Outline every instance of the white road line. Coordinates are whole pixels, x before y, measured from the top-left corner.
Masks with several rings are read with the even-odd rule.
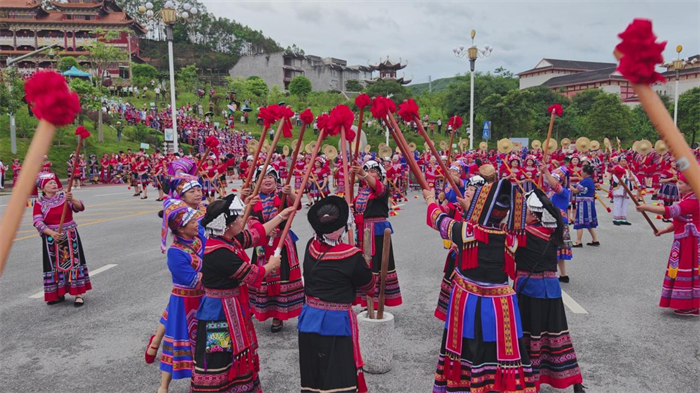
[[[108,264],[106,265],[101,267],[93,271],[89,271],[90,278],[91,277],[93,277],[98,274],[105,271],[117,266],[117,264]],[[28,297],[32,299],[37,299],[45,297],[44,296],[44,292],[42,291]]]
[[[562,298],[564,303],[573,313],[580,314],[587,314],[589,313],[572,298],[565,292],[562,289]]]
[[[101,194],[93,195],[96,197],[104,196],[117,195],[122,194],[126,195],[128,194],[123,192],[120,192],[116,193]]]

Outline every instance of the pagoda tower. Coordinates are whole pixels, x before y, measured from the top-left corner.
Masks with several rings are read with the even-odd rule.
[[[365,82],[369,84],[381,81],[394,81],[404,85],[409,84],[413,78],[405,79],[404,76],[397,77],[397,71],[406,67],[408,63],[402,64],[401,57],[397,63],[393,63],[387,55],[386,60],[382,61],[375,65],[369,63],[369,67],[374,71],[380,72],[378,78],[365,79]]]

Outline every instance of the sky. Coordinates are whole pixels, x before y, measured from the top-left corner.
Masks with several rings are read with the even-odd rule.
[[[562,0],[546,1],[388,1],[328,1],[202,0],[209,11],[217,16],[227,17],[258,30],[280,43],[282,47],[297,45],[307,54],[345,59],[349,65],[375,63],[388,56],[395,62],[401,59],[409,64],[402,72],[415,83],[463,74],[469,69],[469,60],[455,58],[452,48],[471,45],[470,30],[476,29],[475,43],[480,49],[487,45],[494,48],[490,56],[476,61],[476,71],[492,71],[500,66],[516,74],[532,68],[543,58],[607,62],[615,62],[611,52],[619,41],[617,37],[635,17],[652,19],[659,40],[668,42],[664,56],[666,60],[676,58],[675,45],[683,45],[682,57],[700,54],[700,0],[643,2],[637,1]]]

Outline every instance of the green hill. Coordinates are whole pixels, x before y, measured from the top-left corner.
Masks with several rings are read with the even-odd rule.
[[[432,92],[439,92],[445,90],[449,84],[453,81],[454,77],[449,77],[445,78],[442,78],[432,81]],[[421,83],[419,84],[414,84],[406,86],[414,93],[412,94],[418,95],[425,91],[429,90],[429,83]]]

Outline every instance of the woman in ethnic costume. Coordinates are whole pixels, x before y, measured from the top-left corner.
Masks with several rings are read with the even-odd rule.
[[[429,205],[427,211],[427,223],[439,232],[441,237],[452,241],[460,252],[453,278],[450,301],[433,388],[433,392],[469,392],[473,393],[500,392],[536,392],[536,383],[524,339],[515,291],[508,284],[508,277],[515,275],[514,253],[524,229],[524,218],[522,210],[522,194],[515,191],[508,180],[503,179],[496,183],[487,184],[476,191],[465,217],[465,221],[455,221],[442,212],[433,195],[432,190],[424,190],[423,195]],[[502,222],[508,214],[508,219],[507,232],[502,229]]]
[[[559,281],[566,283],[571,282],[566,271],[566,261],[573,259],[572,244],[568,227],[568,208],[570,203],[569,174],[568,169],[564,166],[559,167],[552,172],[549,171],[548,164],[542,162],[539,167],[541,175],[545,181],[548,188],[547,196],[552,202],[561,212],[562,219],[565,225],[563,237],[564,241],[563,245],[557,247],[557,254],[558,266],[560,274]]]
[[[260,286],[249,286],[255,318],[260,322],[273,318],[271,329],[273,333],[281,331],[283,327],[283,321],[295,318],[300,314],[304,299],[303,285],[296,246],[297,237],[291,230],[285,239],[280,239],[280,233],[284,227],[285,223],[281,222],[276,230],[272,231],[264,242],[253,251],[252,263],[260,267],[264,266],[273,255],[279,243],[283,241],[281,265],[280,269],[276,270],[266,277]],[[250,202],[253,206],[250,219],[264,224],[273,219],[288,206],[292,206],[297,196],[292,190],[290,185],[284,186],[282,192],[276,191],[280,180],[277,172],[272,166],[268,166],[266,174],[261,174],[264,166],[260,165],[256,170],[254,177],[256,182],[259,176],[264,176],[258,198]],[[242,195],[247,197],[250,190],[242,190]]]
[[[598,225],[597,214],[595,203],[596,187],[593,178],[594,169],[588,165],[584,165],[581,169],[581,180],[575,187],[570,185],[570,191],[576,195],[576,203],[574,228],[577,232],[577,241],[571,246],[574,248],[579,248],[583,247],[582,241],[583,233],[583,229],[587,229],[592,237],[592,241],[586,244],[589,246],[600,246],[595,229]]]
[[[681,197],[680,202],[671,206],[653,206],[641,204],[637,207],[637,211],[645,211],[657,214],[663,214],[664,218],[673,220],[671,224],[657,232],[656,236],[667,233],[674,233],[674,239],[662,288],[660,307],[673,308],[675,314],[683,316],[700,316],[700,277],[698,272],[700,235],[700,203],[687,182],[684,174],[679,171],[677,186]]]
[[[386,173],[384,167],[376,161],[370,159],[362,166],[351,166],[350,173],[355,173],[360,182],[360,187],[354,200],[354,220],[357,226],[356,246],[363,250],[363,241],[372,241],[371,253],[372,257],[372,270],[377,278],[376,283],[377,288],[374,297],[374,301],[378,302],[379,284],[379,277],[383,252],[384,232],[386,228],[394,230],[387,219],[389,215],[389,197],[390,191],[385,182]],[[385,306],[390,307],[402,305],[402,298],[394,259],[393,242],[390,242],[388,267],[385,290]],[[366,307],[366,298],[359,293],[355,303]],[[369,227],[371,234],[371,239],[364,239],[364,229]]]
[[[351,306],[358,291],[373,295],[375,287],[375,276],[364,260],[360,249],[343,242],[342,238],[348,230],[350,209],[345,200],[337,196],[330,196],[315,204],[309,211],[308,218],[315,235],[308,243],[304,261],[304,274],[306,301],[299,319],[299,354],[301,385],[301,392],[315,393],[322,392],[346,393],[355,392],[368,392],[362,370],[363,361],[360,353],[357,320]]]
[[[181,200],[169,199],[164,204],[163,220],[174,236],[174,240],[167,252],[167,264],[172,275],[173,287],[165,313],[168,317],[160,319],[165,328],[165,334],[160,366],[161,374],[161,384],[157,393],[167,393],[171,380],[188,378],[192,378],[193,360],[193,352],[197,335],[197,321],[195,315],[199,306],[203,292],[201,284],[201,268],[205,240],[200,229],[199,221],[202,217],[202,212],[191,208]]]
[[[447,240],[442,240],[451,245],[445,262],[444,273],[440,289],[437,306],[434,313],[435,317],[443,321],[447,319],[447,312],[449,300],[452,288],[452,279],[454,272],[456,259],[458,251],[456,246],[452,247],[451,241]],[[458,199],[459,204],[445,204],[441,205],[441,210],[451,218],[458,221],[463,221],[463,211],[467,211],[476,190],[486,184],[485,179],[477,174],[468,180],[464,195],[464,199],[460,201]]]
[[[194,171],[195,164],[187,159],[181,159],[172,162],[169,167],[169,173],[172,173],[173,178],[170,182],[170,192],[169,199],[164,202],[164,206],[169,203],[168,200],[178,200],[183,202],[189,207],[196,210],[201,210],[203,216],[204,211],[201,205],[202,197],[202,188],[196,177],[187,173]],[[168,317],[167,311],[168,307],[167,304],[155,334],[151,336],[145,354],[145,359],[146,363],[150,364],[154,362],[159,348],[165,333],[165,322]],[[165,254],[167,243],[167,222],[163,221],[161,232],[161,252]],[[200,228],[200,237],[204,236],[203,228]],[[191,168],[191,171],[186,168]]]
[[[286,219],[293,208],[287,208],[274,218],[263,225],[253,220],[248,230],[244,230],[241,216],[245,207],[238,197],[232,194],[208,206],[206,215],[201,222],[208,236],[202,267],[202,283],[205,292],[196,315],[198,324],[191,392],[260,392],[258,347],[249,300],[248,287],[260,286],[264,277],[279,267],[281,256],[271,257],[263,267],[251,264],[245,250],[265,242],[267,235]]]
[[[570,336],[559,282],[557,278],[557,248],[563,244],[564,225],[560,210],[556,208],[541,190],[535,189],[526,195],[527,208],[525,245],[520,243],[515,255],[517,272],[514,287],[517,294],[524,339],[532,365],[538,391],[541,384],[547,384],[558,389],[565,389],[573,385],[575,393],[583,393],[582,377]],[[591,178],[584,175],[584,180]],[[581,204],[580,197],[576,202]]]
[[[84,304],[83,294],[92,289],[81,240],[77,230],[77,225],[73,219],[73,214],[86,210],[83,202],[73,197],[72,193],[58,193],[62,186],[54,173],[39,173],[36,185],[43,192],[34,205],[33,210],[33,224],[42,238],[43,250],[44,299],[49,306],[65,300],[65,293],[75,297],[74,306],[79,307]],[[61,234],[57,232],[60,223],[63,207],[67,203],[68,205]]]

